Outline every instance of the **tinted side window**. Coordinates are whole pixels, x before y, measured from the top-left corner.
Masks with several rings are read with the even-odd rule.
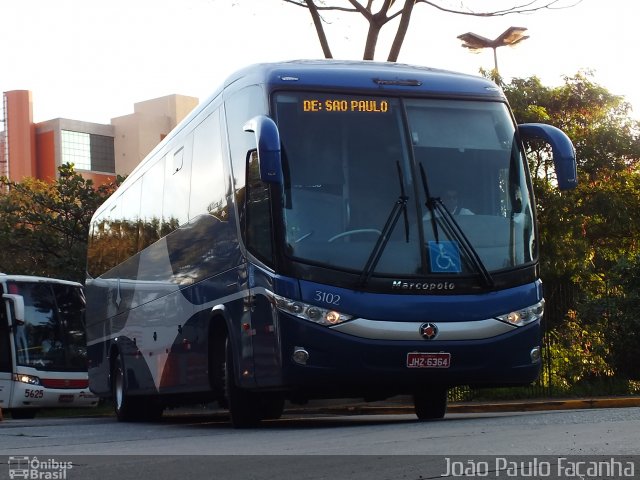
[[[112,205],[101,213],[95,218],[91,228],[91,233],[89,238],[87,268],[90,276],[96,278],[115,267],[119,263],[119,259],[121,240],[121,198],[116,198]]]
[[[120,228],[121,229],[119,262],[122,262],[134,255],[138,252],[139,241],[139,227],[140,211],[141,189],[141,179],[138,179],[134,184],[130,186],[123,193],[121,197],[121,214],[122,216]]]
[[[160,238],[160,224],[162,217],[162,203],[158,200],[163,198],[165,169],[165,158],[163,157],[152,166],[144,175],[142,179],[142,195],[140,207],[140,218],[141,222],[140,241],[140,250],[141,250],[152,244]]]
[[[188,222],[189,200],[189,195],[191,175],[191,150],[192,136],[189,136],[181,146],[179,146],[166,156],[165,181],[164,190],[163,213],[163,217],[161,229],[162,237]]]
[[[261,181],[257,154],[254,150],[248,157],[247,162],[247,175],[245,216],[246,226],[245,231],[247,248],[257,257],[264,261],[268,264],[272,264],[273,254],[272,229],[270,206],[270,195],[268,185]]]
[[[226,220],[226,209],[225,188],[221,134],[219,111],[215,111],[204,120],[195,130],[193,144],[193,173],[191,181],[191,193],[189,209],[189,219],[204,214],[210,214],[221,220]]]
[[[234,182],[236,193],[245,185],[245,175],[246,156],[248,152],[256,147],[254,134],[243,131],[243,128],[247,121],[257,115],[267,113],[266,101],[263,94],[263,90],[257,85],[244,88],[233,95],[230,99],[226,101],[226,113],[229,143],[232,162]]]

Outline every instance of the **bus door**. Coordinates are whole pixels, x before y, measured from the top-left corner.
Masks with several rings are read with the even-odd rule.
[[[7,315],[7,302],[3,300],[0,304],[0,408],[9,408],[9,403],[12,391],[12,359],[10,336],[10,330]]]
[[[10,408],[14,382],[13,383],[14,366],[11,336],[12,325],[15,322],[11,320],[14,310],[11,299],[3,296],[2,301],[0,304],[0,408]],[[5,293],[0,287],[0,294]]]
[[[281,365],[277,318],[270,302],[265,295],[259,293],[263,288],[272,289],[273,278],[271,274],[250,262],[248,266],[248,277],[249,287],[252,291],[249,308],[250,330],[244,332],[244,343],[250,343],[255,380],[258,386],[264,387],[281,384]],[[261,179],[260,166],[256,150],[246,157],[246,192],[243,216],[245,241],[248,249],[254,256],[268,265],[272,264],[274,255],[272,218],[270,207],[271,202],[269,186]]]

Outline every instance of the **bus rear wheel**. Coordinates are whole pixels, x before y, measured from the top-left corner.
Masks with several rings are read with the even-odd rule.
[[[114,411],[118,420],[130,422],[135,421],[153,421],[159,419],[162,415],[164,409],[162,405],[155,397],[149,396],[133,396],[128,393],[127,380],[123,360],[120,355],[117,355],[114,360],[112,368],[112,398]]]
[[[126,378],[124,364],[120,355],[117,354],[113,362],[111,375],[112,397],[113,406],[116,416],[119,421],[130,421],[134,420],[135,416],[134,400],[128,395],[127,391]]]
[[[447,389],[439,387],[434,389],[422,390],[414,393],[414,406],[416,415],[420,421],[424,421],[440,419],[445,416],[447,404]]]

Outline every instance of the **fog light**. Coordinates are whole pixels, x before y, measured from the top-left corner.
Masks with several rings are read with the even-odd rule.
[[[300,347],[294,347],[294,351],[292,357],[293,361],[298,364],[302,365],[306,365],[307,362],[309,358],[309,354],[304,348]]]
[[[530,356],[532,363],[536,363],[540,361],[541,357],[541,347],[537,346],[531,350],[530,355]]]

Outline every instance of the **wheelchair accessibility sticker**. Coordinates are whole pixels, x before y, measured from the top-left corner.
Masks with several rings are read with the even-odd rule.
[[[461,273],[461,263],[460,254],[457,243],[449,241],[442,241],[438,242],[434,241],[429,241],[428,244],[431,268],[432,273]]]

